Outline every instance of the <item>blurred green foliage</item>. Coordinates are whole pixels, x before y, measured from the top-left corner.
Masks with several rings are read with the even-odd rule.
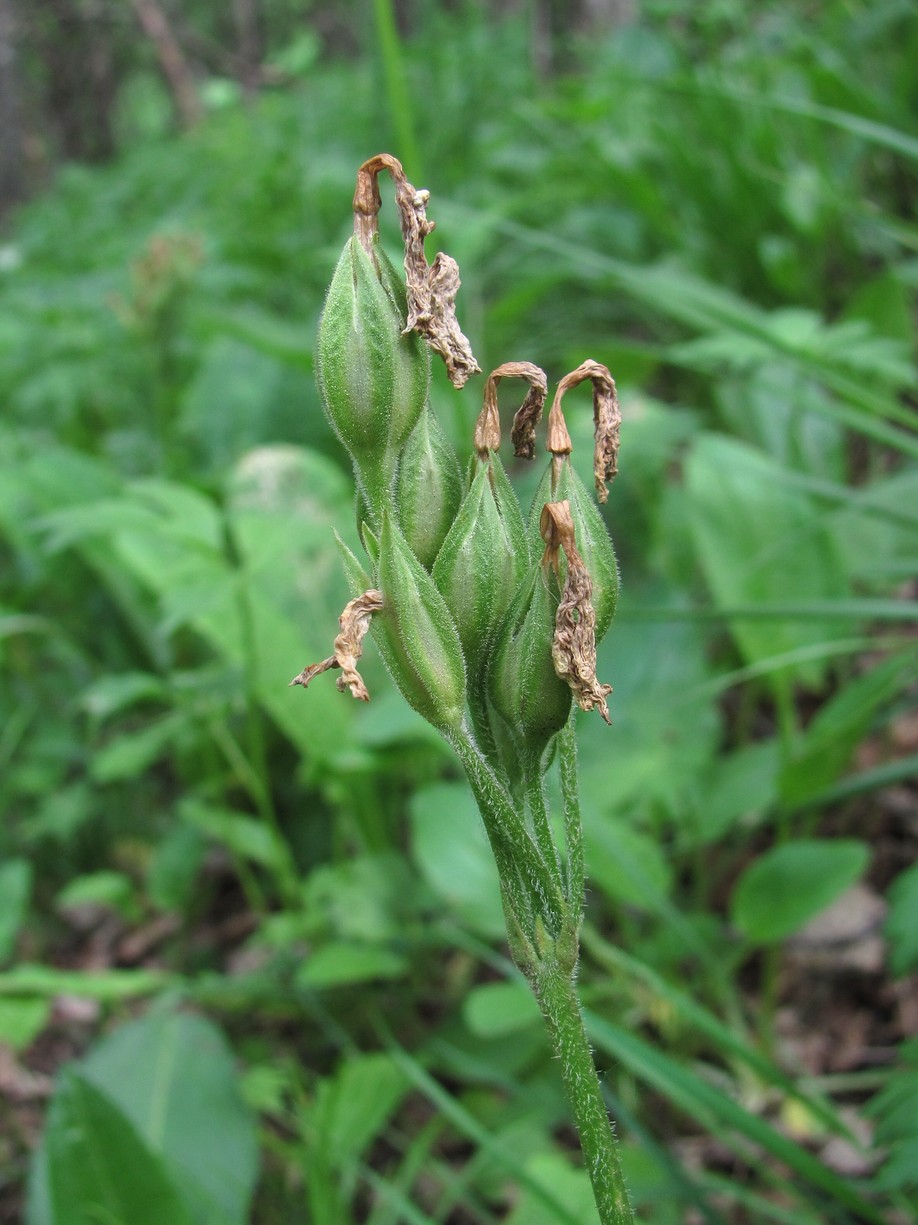
[[[534,65],[528,25],[466,5],[425,8],[417,35],[346,62],[319,60],[311,33],[297,34],[279,60],[288,80],[250,103],[211,80],[206,120],[179,137],[156,115],[161,93],[138,75],[122,98],[123,151],[106,167],[62,166],[52,188],[19,212],[0,252],[0,950],[0,1039],[24,1054],[54,1020],[48,1001],[77,991],[121,1023],[136,996],[161,1008],[115,1032],[61,1077],[30,1186],[29,1222],[54,1222],[93,1162],[64,1143],[67,1127],[133,1173],[107,1208],[135,1222],[148,1193],[188,1221],[546,1222],[589,1221],[588,1183],[563,1144],[564,1099],[534,1016],[498,943],[503,923],[486,842],[446,750],[394,694],[377,659],[366,659],[371,706],[358,710],[330,685],[301,694],[286,684],[303,662],[325,656],[347,590],[331,528],[353,520],[347,468],[319,409],[310,352],[322,298],[349,222],[355,168],[368,155],[408,139],[407,174],[432,188],[437,237],[462,267],[461,319],[484,366],[533,359],[556,378],[589,355],[611,367],[624,405],[622,468],[606,509],[624,573],[622,605],[598,669],[615,682],[613,731],[584,722],[581,739],[591,916],[582,981],[642,1221],[904,1221],[915,1207],[915,1050],[869,1107],[879,1148],[852,1137],[852,1115],[885,1079],[873,1070],[814,1081],[774,1039],[784,940],[861,877],[889,896],[888,974],[916,969],[914,830],[890,826],[872,792],[913,777],[916,758],[893,734],[914,712],[918,489],[915,352],[918,30],[905,0],[799,6],[646,2],[635,22],[568,46],[568,68],[549,78]],[[210,1054],[182,1074],[212,1091],[217,1120],[189,1119],[178,1156],[141,1118],[150,1084],[118,1075],[118,1041],[181,1057],[193,1026]],[[470,451],[477,392],[454,393],[437,370],[432,397],[445,430]],[[115,950],[108,970],[83,957],[92,931],[144,932],[164,922],[150,959]],[[246,1155],[221,1204],[201,1205],[229,1151],[206,1135],[227,1126]],[[204,1008],[232,1037],[247,1107],[214,1027],[176,1005]],[[26,1146],[0,1148],[6,1185],[23,1183]],[[250,1148],[254,1111],[261,1117],[262,1174],[253,1205]],[[834,1139],[861,1156],[850,1178],[822,1157]],[[591,428],[586,404],[571,430],[585,466]],[[729,1162],[682,1160],[708,1136]]]

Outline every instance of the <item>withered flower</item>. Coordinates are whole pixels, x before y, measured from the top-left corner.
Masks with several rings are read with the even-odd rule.
[[[547,393],[547,377],[541,368],[529,362],[506,362],[493,370],[486,381],[483,396],[483,407],[475,428],[474,443],[477,452],[484,459],[489,451],[498,451],[501,439],[501,434],[497,395],[497,388],[502,378],[521,378],[530,385],[525,400],[514,416],[511,437],[517,457],[532,459],[534,452],[535,427],[541,417]]]
[[[340,631],[334,641],[334,654],[321,662],[308,666],[290,682],[291,686],[301,685],[305,687],[317,676],[330,669],[341,668],[343,675],[336,680],[337,688],[342,692],[348,687],[356,699],[369,702],[369,693],[363,680],[357,670],[357,663],[361,656],[363,639],[369,631],[372,614],[381,610],[383,606],[383,595],[377,590],[369,590],[346,605],[339,619]]]
[[[408,317],[405,332],[415,331],[424,336],[431,347],[443,357],[451,381],[456,388],[462,388],[470,376],[481,372],[469,342],[460,329],[455,315],[455,301],[460,285],[458,263],[443,252],[437,254],[432,264],[428,265],[424,251],[424,240],[436,226],[425,214],[430,192],[415,189],[407,179],[399,160],[388,154],[379,154],[367,160],[359,169],[353,205],[355,217],[355,234],[371,257],[378,230],[377,216],[382,206],[377,177],[385,169],[393,179],[405,249],[404,263],[407,283]]]
[[[550,565],[560,574],[560,551],[567,560],[567,574],[557,610],[552,648],[552,658],[557,675],[569,685],[580,708],[588,712],[597,706],[605,723],[611,723],[606,698],[613,686],[598,683],[596,675],[596,655],[595,614],[592,602],[592,582],[586,566],[576,547],[574,526],[568,501],[545,504],[539,528],[546,547],[542,565]]]
[[[616,476],[621,422],[621,414],[614,381],[605,365],[589,359],[564,377],[559,382],[549,417],[548,450],[556,457],[570,453],[572,447],[560,407],[565,392],[589,379],[593,384],[594,435],[595,439],[594,458],[594,476],[597,498],[600,503],[606,502],[608,494],[606,482]]]

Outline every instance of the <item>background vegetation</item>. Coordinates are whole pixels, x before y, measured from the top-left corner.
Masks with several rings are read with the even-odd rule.
[[[7,200],[34,192],[8,219],[0,255],[0,1114],[0,1220],[71,1223],[79,1203],[126,1222],[586,1225],[593,1209],[537,1014],[501,946],[502,917],[484,835],[449,753],[393,693],[377,660],[368,661],[372,705],[359,709],[328,686],[289,691],[289,677],[325,652],[346,594],[331,531],[354,521],[347,468],[317,404],[310,354],[324,289],[347,231],[355,166],[384,147],[402,156],[411,180],[431,186],[441,242],[462,266],[461,320],[483,365],[533,359],[555,379],[589,355],[611,367],[625,408],[621,472],[606,509],[623,572],[623,602],[599,668],[615,684],[612,730],[586,720],[581,729],[590,894],[581,987],[641,1220],[656,1222],[908,1222],[918,1203],[918,827],[916,374],[918,28],[908,0],[693,4],[655,0],[566,23],[552,5],[313,5],[304,0],[158,6],[180,53],[179,77],[168,77],[141,4],[4,4],[0,40],[17,55],[2,162]],[[443,424],[464,449],[479,403],[437,381],[433,394]],[[95,46],[93,88],[67,92],[66,65]],[[589,410],[583,405],[578,453],[588,467]]]

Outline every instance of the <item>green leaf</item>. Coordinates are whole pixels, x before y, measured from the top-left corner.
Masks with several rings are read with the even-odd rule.
[[[148,894],[155,905],[167,910],[184,911],[191,903],[196,880],[207,845],[206,839],[199,830],[180,824],[159,840],[147,873],[146,884]]]
[[[865,1114],[876,1124],[875,1141],[888,1155],[882,1167],[874,1176],[875,1184],[884,1190],[907,1189],[918,1190],[918,1041],[911,1039],[902,1044],[896,1065],[890,1069],[889,1078],[884,1087],[865,1107]]]
[[[56,895],[55,904],[58,909],[64,910],[86,906],[100,906],[115,911],[128,918],[136,918],[138,913],[134,883],[124,873],[113,871],[102,871],[76,877]]]
[[[103,719],[139,702],[164,696],[167,690],[161,678],[145,672],[126,672],[101,677],[85,689],[80,698],[80,705],[92,716]]]
[[[697,440],[685,468],[692,528],[701,566],[716,602],[727,610],[737,607],[826,600],[847,595],[847,582],[833,539],[806,494],[779,481],[780,465],[746,445],[725,437],[709,434]],[[838,628],[829,618],[807,620],[734,618],[730,623],[731,632],[747,664],[837,637]],[[816,661],[798,666],[794,671],[805,683],[818,684],[825,666]]]
[[[51,1003],[50,999],[32,998],[0,998],[0,1045],[7,1045],[15,1052],[25,1050],[44,1028],[51,1014]]]
[[[0,864],[0,963],[9,959],[13,953],[17,937],[27,915],[32,881],[32,868],[27,860],[15,857]]]
[[[117,1002],[161,991],[173,981],[170,975],[162,971],[144,970],[112,970],[93,973],[82,971],[63,971],[42,965],[22,964],[0,975],[0,997],[17,996],[30,996],[51,997],[62,994],[108,1002]]]
[[[565,1157],[556,1153],[535,1154],[526,1164],[527,1175],[547,1192],[561,1200],[582,1225],[598,1225],[599,1219],[588,1174],[584,1170],[575,1168]],[[524,1189],[507,1220],[507,1225],[557,1225],[558,1217],[547,1203],[528,1189]]]
[[[473,1034],[486,1039],[505,1036],[540,1022],[540,1012],[532,992],[525,983],[510,981],[484,984],[473,988],[463,1001],[463,1019]]]
[[[81,1065],[81,1076],[120,1109],[150,1150],[160,1158],[183,1203],[182,1218],[201,1225],[243,1225],[247,1218],[258,1169],[256,1122],[242,1099],[231,1053],[220,1031],[211,1022],[192,1014],[161,1010],[120,1028],[98,1045]],[[157,1222],[171,1221],[170,1216],[159,1216]]]
[[[183,713],[177,712],[160,718],[137,731],[123,733],[95,751],[90,764],[90,774],[98,783],[108,783],[135,778],[144,772],[167,752],[179,734],[189,726],[188,717]]]
[[[488,1158],[502,1169],[549,1211],[557,1225],[583,1225],[582,1219],[555,1193],[554,1189],[532,1175],[521,1160],[515,1148],[484,1126],[464,1104],[450,1093],[406,1050],[396,1044],[391,1044],[390,1054],[399,1068],[403,1069],[415,1087],[456,1130],[474,1143]]]
[[[753,743],[714,759],[697,804],[698,811],[690,828],[686,830],[688,840],[704,846],[723,837],[736,825],[743,823],[744,827],[758,819],[777,799],[776,783],[780,757],[778,744],[772,739]]]
[[[702,626],[678,619],[683,605],[673,604],[675,625],[645,618],[643,602],[633,603],[635,593],[626,586],[613,630],[599,648],[597,674],[614,684],[611,706],[614,725],[615,787],[609,786],[610,733],[601,720],[584,717],[578,720],[581,768],[581,789],[585,828],[588,837],[591,823],[618,811],[629,814],[656,814],[663,811],[679,822],[700,787],[722,735],[715,700],[699,692],[699,686],[710,677],[708,639]],[[661,597],[668,603],[677,596],[668,590]]]
[[[473,798],[465,786],[445,783],[422,788],[410,800],[413,856],[427,882],[473,930],[487,936],[503,935],[505,928],[497,871],[483,825]]]
[[[780,940],[798,930],[810,919],[827,907],[863,873],[870,854],[865,844],[855,840],[801,839],[772,849],[755,860],[739,879],[731,899],[731,920],[755,944],[766,944]]]
[[[199,832],[205,834],[243,859],[281,873],[286,867],[289,855],[288,850],[271,827],[255,817],[192,799],[186,799],[179,803],[179,812],[183,820]]]
[[[272,354],[257,349],[246,335],[242,341],[221,335],[207,345],[200,354],[195,375],[182,395],[178,416],[179,431],[193,446],[202,465],[209,470],[223,470],[248,448],[288,433],[279,418],[285,403],[285,383],[289,383],[289,375]]]
[[[918,468],[910,466],[872,480],[869,485],[851,490],[834,499],[839,504],[828,520],[843,555],[852,583],[879,594],[889,592],[890,576],[897,572],[912,573],[918,568],[916,557],[916,529],[918,518],[914,509],[918,504]]]
[[[164,1162],[146,1144],[131,1121],[107,1095],[74,1070],[64,1071],[49,1113],[42,1146],[32,1165],[26,1216],[27,1225],[80,1225],[98,1222],[113,1225],[193,1225],[194,1219],[188,1212]]]
[[[646,835],[619,820],[590,820],[585,829],[587,876],[613,900],[641,908],[656,909],[669,890],[672,876],[671,870],[658,844]]]
[[[387,1054],[375,1053],[353,1057],[343,1062],[334,1075],[318,1083],[311,1121],[321,1144],[336,1165],[343,1165],[357,1159],[380,1131],[407,1091],[409,1082],[405,1074]]]
[[[769,1154],[791,1170],[803,1183],[826,1192],[840,1205],[848,1207],[872,1225],[888,1225],[886,1216],[863,1197],[848,1179],[842,1178],[821,1161],[714,1085],[647,1042],[593,1013],[585,1016],[588,1034],[598,1047],[618,1060],[641,1080],[662,1094],[696,1124],[719,1138],[733,1150],[744,1156],[750,1152],[749,1143]]]
[[[217,333],[221,333],[240,341],[275,360],[309,372],[313,369],[312,355],[305,346],[302,325],[267,311],[250,305],[244,308],[228,309],[214,308],[208,312],[203,322]],[[308,36],[313,37],[311,30]]]
[[[296,975],[296,983],[301,986],[315,988],[328,988],[402,977],[407,973],[409,965],[406,959],[386,947],[374,944],[361,944],[342,942],[332,942],[321,946],[307,958]]]
[[[887,896],[890,908],[885,926],[885,932],[890,948],[889,958],[891,971],[897,976],[905,975],[918,966],[918,862],[898,875],[890,886]]]
[[[798,743],[793,747],[790,759],[783,767],[779,781],[782,798],[787,805],[801,804],[818,795],[842,774],[856,748],[872,725],[878,709],[900,693],[915,668],[914,650],[910,648],[875,665],[864,675],[846,683],[832,699],[820,708]]]

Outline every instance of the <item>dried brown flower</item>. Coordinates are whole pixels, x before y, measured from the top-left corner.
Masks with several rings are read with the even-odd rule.
[[[598,502],[605,503],[608,495],[606,482],[617,474],[617,460],[620,436],[621,414],[614,380],[605,366],[593,360],[586,360],[575,370],[564,376],[558,385],[549,416],[548,450],[555,456],[569,454],[572,449],[571,442],[561,410],[561,401],[565,392],[589,379],[593,384],[594,435],[595,439],[594,460],[594,478]]]
[[[460,284],[458,265],[455,260],[441,252],[437,254],[432,264],[428,265],[424,251],[424,240],[436,226],[425,214],[430,192],[415,189],[406,178],[401,163],[390,154],[379,154],[367,160],[359,169],[353,205],[355,217],[355,234],[371,257],[378,228],[377,217],[382,206],[377,177],[385,169],[393,179],[405,249],[404,263],[407,283],[408,317],[405,332],[416,331],[425,337],[430,346],[443,357],[451,383],[460,389],[472,374],[480,373],[480,367],[473,356],[469,342],[460,329],[455,314],[455,300]]]
[[[605,723],[611,723],[606,698],[613,686],[598,683],[596,674],[595,614],[592,603],[592,582],[586,566],[576,547],[574,526],[568,501],[546,504],[543,509],[540,524],[541,535],[546,544],[543,565],[551,565],[557,573],[560,569],[559,551],[563,551],[567,561],[567,575],[556,614],[555,631],[552,646],[552,657],[556,675],[569,685],[580,708],[588,712],[597,706]]]
[[[369,590],[346,605],[339,619],[340,631],[334,641],[334,654],[321,662],[308,666],[290,682],[291,686],[301,685],[305,687],[318,675],[330,669],[341,668],[343,675],[336,680],[337,688],[342,692],[348,687],[354,697],[363,701],[369,701],[369,693],[362,678],[357,671],[357,663],[362,654],[362,642],[369,630],[372,614],[381,610],[383,606],[383,595],[377,590]]]
[[[529,362],[507,362],[498,367],[488,376],[483,393],[483,407],[475,428],[474,443],[476,450],[484,458],[489,450],[497,450],[500,444],[501,434],[497,395],[497,388],[502,378],[521,378],[528,382],[529,390],[523,403],[514,416],[512,438],[516,456],[532,459],[534,451],[535,426],[541,417],[547,393],[547,380],[543,370]]]

